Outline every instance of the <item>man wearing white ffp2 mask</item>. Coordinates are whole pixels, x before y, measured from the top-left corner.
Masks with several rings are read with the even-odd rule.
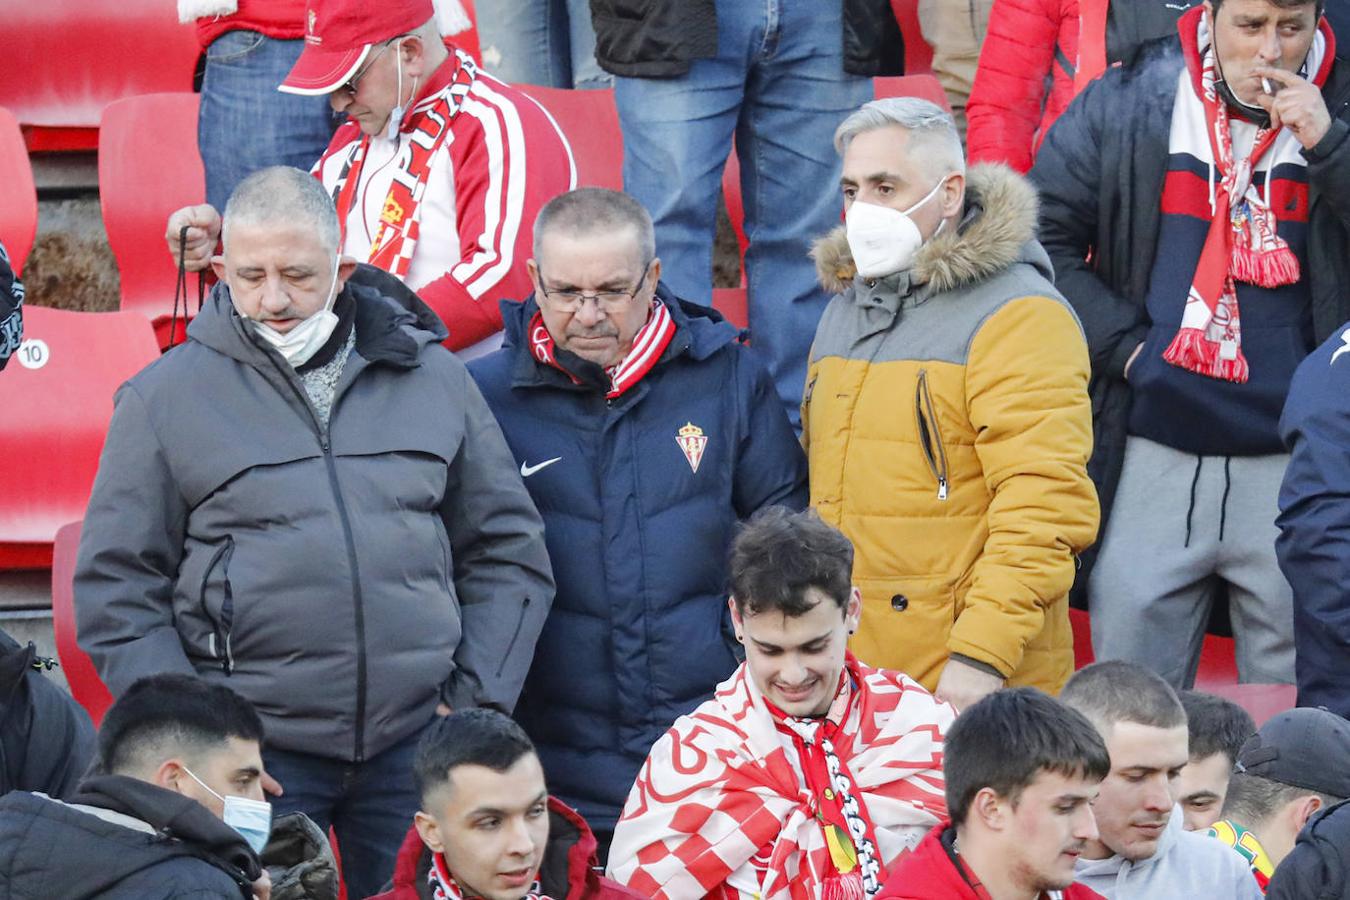
[[[836,293],[819,324],[809,364],[802,433],[810,464],[811,504],[855,544],[854,581],[862,586],[865,614],[850,644],[859,659],[872,666],[901,670],[959,709],[1006,684],[1036,686],[1054,695],[1073,668],[1066,599],[1075,571],[1074,554],[1092,544],[1099,519],[1096,496],[1085,469],[1091,438],[1087,349],[1076,317],[1052,285],[1050,261],[1036,240],[1036,196],[1025,179],[1003,166],[967,168],[952,118],[934,104],[915,98],[889,98],[868,103],[844,121],[836,132],[846,224],[817,243],[814,253],[822,282]],[[894,547],[922,548],[897,555]]]

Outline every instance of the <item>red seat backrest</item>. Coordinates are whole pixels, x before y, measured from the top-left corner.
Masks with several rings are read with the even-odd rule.
[[[100,678],[90,658],[78,645],[73,600],[73,579],[82,523],[77,521],[63,526],[56,532],[52,566],[52,605],[54,637],[59,659],[73,697],[87,711],[97,728],[112,700],[111,694]]]
[[[51,564],[53,541],[59,527],[84,515],[112,409],[113,396],[118,386],[160,355],[148,321],[138,314],[73,312],[25,306],[25,338],[0,378],[0,410],[4,410],[4,425],[0,430],[0,478],[0,569],[45,568]]]
[[[0,107],[0,189],[3,193],[3,199],[0,203],[0,243],[4,244],[15,272],[20,272],[35,239],[38,211],[33,175],[27,152],[19,126],[14,116],[8,109]]]
[[[584,90],[563,89],[515,83],[515,88],[537,101],[556,122],[570,144],[577,169],[577,183],[579,187],[591,186],[622,190],[623,143],[612,89]]]
[[[152,320],[161,346],[167,346],[177,269],[163,238],[168,215],[180,207],[204,202],[204,172],[197,146],[198,95],[188,93],[133,96],[110,104],[103,114],[98,159],[101,206],[109,243],[116,259],[121,281],[121,310],[138,312]],[[196,275],[188,276],[192,314],[196,311]],[[174,329],[180,342],[185,325],[181,317]]]
[[[873,79],[875,98],[904,97],[915,97],[931,101],[950,113],[951,107],[945,93],[937,79],[930,74],[916,74],[912,75],[879,77]]]
[[[0,42],[4,64],[0,66],[0,104],[10,108],[24,127],[31,150],[91,149],[104,106],[116,99],[144,93],[191,89],[199,48],[194,27],[179,24],[173,3],[162,0],[118,0],[114,3],[85,0],[38,0],[6,3]]]
[[[910,75],[930,73],[933,54],[932,48],[923,36],[917,12],[918,0],[891,0],[891,6],[899,25],[904,40],[905,52],[905,72]]]
[[[1280,684],[1212,684],[1203,686],[1197,685],[1198,689],[1224,697],[1238,703],[1252,716],[1258,728],[1277,713],[1293,708],[1296,704],[1297,689],[1294,685]]]

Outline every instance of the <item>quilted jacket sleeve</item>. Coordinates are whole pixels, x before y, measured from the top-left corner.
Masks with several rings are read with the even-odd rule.
[[[1070,311],[1056,299],[1032,296],[1014,300],[990,317],[972,342],[966,373],[968,414],[977,434],[975,446],[991,497],[988,516],[989,534],[973,570],[964,608],[959,612],[948,642],[949,651],[991,665],[1006,676],[1019,667],[1026,644],[1044,628],[1044,610],[1067,595],[1074,579],[1076,554],[1094,542],[1099,522],[1097,495],[1085,468],[1092,446],[1091,408],[1087,390],[1089,366],[1081,330]]]
[[[1061,0],[994,0],[977,72],[967,108],[968,127],[967,140],[969,162],[1004,162],[1022,174],[1030,169],[1033,161],[1033,143],[1047,99],[1047,89],[1060,28]]]

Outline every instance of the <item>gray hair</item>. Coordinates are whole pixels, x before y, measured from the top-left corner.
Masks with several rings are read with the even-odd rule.
[[[1116,660],[1094,663],[1076,672],[1065,685],[1059,699],[1084,715],[1105,734],[1118,722],[1127,722],[1163,729],[1186,726],[1187,722],[1185,710],[1172,687],[1158,675],[1137,664]]]
[[[318,179],[303,170],[287,166],[272,166],[252,173],[239,183],[227,202],[222,221],[222,243],[228,249],[230,228],[235,224],[252,225],[280,224],[304,227],[313,231],[327,250],[336,254],[340,238],[338,218],[333,201]]]
[[[914,97],[891,97],[870,101],[848,116],[837,128],[834,137],[834,146],[842,157],[854,138],[863,133],[893,126],[901,127],[911,134],[911,154],[922,147],[923,153],[920,158],[927,170],[934,175],[965,172],[964,150],[952,116],[932,102]]]
[[[550,231],[561,230],[578,235],[608,234],[627,229],[633,231],[642,264],[649,263],[656,255],[653,222],[648,212],[638,201],[624,193],[603,188],[585,187],[566,192],[550,200],[536,216],[533,231],[533,253],[537,261],[541,256],[543,239]]]

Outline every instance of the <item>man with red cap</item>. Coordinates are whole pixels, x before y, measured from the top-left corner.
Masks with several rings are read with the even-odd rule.
[[[576,186],[576,170],[569,145],[551,117],[536,102],[482,71],[468,54],[444,42],[435,24],[432,0],[400,0],[371,4],[356,0],[308,0],[303,53],[278,90],[299,95],[327,95],[332,108],[349,116],[313,169],[338,206],[344,254],[394,273],[419,295],[448,325],[450,349],[464,350],[494,338],[478,352],[494,348],[502,323],[498,300],[528,296],[531,289],[523,262],[529,255],[532,223],[539,208],[554,196]],[[181,253],[188,271],[206,269],[219,237],[220,216],[212,206],[198,205],[178,210],[170,217],[166,237],[176,261]],[[187,227],[186,244],[180,246],[182,228]]]

